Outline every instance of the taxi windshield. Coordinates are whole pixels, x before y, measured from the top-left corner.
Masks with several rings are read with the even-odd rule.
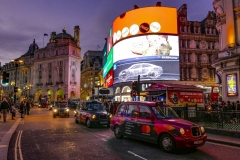
[[[104,105],[100,103],[95,103],[89,102],[91,103],[86,103],[87,110],[104,110]]]
[[[57,102],[55,103],[58,108],[66,108],[67,106],[67,102]]]
[[[172,119],[179,118],[175,111],[171,108],[170,107],[160,106],[162,107],[158,106],[154,106],[153,108],[152,106],[152,111],[153,109],[154,113],[158,119],[166,119],[164,118],[168,119]]]

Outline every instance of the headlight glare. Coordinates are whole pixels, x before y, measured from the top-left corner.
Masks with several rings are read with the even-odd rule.
[[[69,112],[69,109],[66,109],[67,112]]]
[[[57,109],[54,109],[54,112],[57,112]]]
[[[112,118],[112,114],[110,114],[109,116],[110,120]]]
[[[96,115],[92,115],[92,119],[95,119],[96,117]]]
[[[205,131],[204,127],[201,126],[200,129],[201,127],[201,132],[204,133],[205,133]]]
[[[181,129],[179,130],[182,135],[186,134],[185,133],[185,130],[183,128],[179,128]]]

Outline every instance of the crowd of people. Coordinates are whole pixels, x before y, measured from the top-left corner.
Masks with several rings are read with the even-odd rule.
[[[114,102],[105,100],[104,102],[103,100],[103,103],[105,107],[108,112],[114,115],[116,112],[117,108],[120,103],[121,102]]]
[[[228,102],[222,101],[214,101],[210,104],[208,105],[211,106],[212,110],[220,110],[224,112],[233,111],[240,111],[240,102],[238,101],[234,102],[226,101]]]
[[[0,121],[3,116],[3,122],[6,122],[7,116],[10,113],[13,121],[16,115],[17,110],[18,108],[18,112],[21,114],[21,118],[24,118],[24,115],[29,115],[31,106],[31,101],[26,99],[22,100],[19,106],[15,105],[11,99],[3,98],[2,102],[1,100],[0,103]]]

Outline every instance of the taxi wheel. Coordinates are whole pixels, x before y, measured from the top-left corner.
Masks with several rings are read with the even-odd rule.
[[[122,139],[123,137],[121,130],[119,125],[116,125],[114,128],[114,134],[117,139]]]
[[[167,134],[163,134],[160,138],[159,144],[161,148],[164,152],[172,152],[174,151],[176,147],[175,142],[171,135]]]
[[[90,119],[87,119],[86,124],[86,125],[89,129],[91,126],[91,124]]]

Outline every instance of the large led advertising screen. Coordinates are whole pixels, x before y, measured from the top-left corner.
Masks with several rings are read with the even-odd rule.
[[[143,36],[139,36],[126,39],[115,44],[114,48],[113,63],[117,62],[117,61],[130,58],[137,58],[149,56],[153,56],[157,58],[160,58],[160,56],[175,56],[175,58],[179,58],[179,43],[178,36],[160,35],[141,35]]]
[[[114,67],[113,65],[114,71],[114,84],[124,82],[137,80],[138,75],[140,75],[142,80],[180,80],[179,63],[179,49],[178,36],[166,35],[142,35],[140,36],[134,37],[123,40],[115,44],[114,49],[113,59]]]
[[[113,33],[113,44],[122,39],[133,36],[145,34],[161,33],[164,34],[174,34],[174,35],[178,34],[177,23],[177,9],[175,8],[161,7],[153,6],[155,7],[148,7],[135,9],[124,13],[118,17],[117,17],[113,23],[112,29]]]

